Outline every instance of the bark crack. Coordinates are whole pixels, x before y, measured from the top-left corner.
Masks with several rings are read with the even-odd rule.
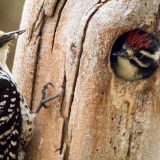
[[[45,0],[45,15],[47,15],[49,17],[53,17],[57,9],[57,7],[59,3],[59,1],[57,0],[52,1],[54,0]]]
[[[38,28],[39,25],[43,23],[44,13],[43,8],[44,10],[44,2],[43,2],[40,8],[38,13],[34,22],[31,26],[28,38],[28,42],[29,44],[33,36],[34,31]],[[41,25],[40,28],[42,28]]]
[[[41,49],[40,45],[41,47],[41,33],[44,23],[45,19],[45,15],[43,13],[43,17],[41,22],[41,26],[39,30],[38,36],[37,37],[38,41],[38,45],[36,49],[37,49],[35,55],[36,53],[34,67],[33,79],[32,84],[31,99],[30,103],[31,109],[32,109],[34,97],[34,94],[36,83],[37,72],[39,59],[40,47]]]
[[[37,48],[34,69],[35,67],[33,77],[32,89],[31,102],[31,109],[32,109],[34,98],[34,92],[36,84],[37,70],[38,69],[39,57],[41,43],[40,36],[41,38],[41,33],[43,28],[46,17],[44,10],[45,8],[44,9],[45,5],[45,2],[43,2],[42,7],[41,5],[40,10],[38,14],[35,22],[33,23],[31,31],[31,36],[30,34],[29,41],[33,38],[32,37],[33,33],[37,27],[36,28],[37,24],[36,26],[37,23],[42,23],[38,26],[40,26],[38,35],[36,36],[39,37],[39,43]],[[56,30],[58,26],[61,14],[62,11],[66,3],[66,0],[64,0],[63,3],[57,2],[56,4],[56,8],[54,9],[55,11],[54,11],[55,13],[53,14],[56,14],[56,11],[55,9],[57,9],[58,13],[58,17],[56,23],[57,21],[54,31],[53,39],[53,43],[54,45],[54,41]],[[40,21],[39,18],[41,14],[43,14],[41,19],[40,17]]]
[[[95,5],[95,8],[89,16],[84,27],[82,36],[80,44],[80,50],[78,54],[79,55],[78,60],[77,67],[76,65],[76,70],[75,81],[74,81],[72,93],[73,93],[72,96],[73,94],[71,102],[70,107],[71,108],[74,98],[74,94],[75,90],[78,77],[79,73],[81,58],[83,51],[83,46],[85,41],[86,35],[87,30],[90,22],[93,17],[96,13],[108,0],[107,0],[103,2],[100,1],[92,7],[92,9]]]
[[[80,49],[78,53],[78,61],[76,67],[76,71],[73,85],[71,97],[71,102],[69,108],[70,108],[69,115],[66,122],[65,123],[64,128],[65,132],[63,132],[65,135],[62,137],[66,137],[66,133],[67,135],[68,133],[68,127],[69,127],[68,125],[69,123],[71,110],[74,99],[74,95],[77,82],[80,68],[81,59],[83,52],[83,48],[85,41],[87,30],[90,22],[93,17],[96,13],[104,4],[108,2],[108,0],[106,0],[102,2],[100,1],[99,1],[90,8],[86,13],[89,14],[89,15],[84,26],[82,33],[83,33],[81,38],[80,45]],[[67,144],[66,149],[66,150],[63,160],[69,160],[70,145],[72,141],[72,132],[71,135],[70,139]],[[65,141],[64,139],[63,142]],[[64,142],[63,144],[65,144]],[[90,12],[92,13],[89,13]]]
[[[36,80],[36,76],[37,68],[39,53],[38,54],[41,42],[41,37],[39,37],[41,36],[37,37],[37,42],[36,40],[37,44],[37,48],[35,49],[37,49],[35,54],[36,54],[34,66],[33,80],[32,83],[31,97],[30,104],[30,108],[32,111],[33,107],[32,108],[33,103],[34,91]]]
[[[58,13],[58,15],[55,27],[53,37],[53,41],[52,45],[53,43],[51,51],[52,53],[54,46],[54,42],[57,29],[61,16],[63,9],[64,8],[67,1],[68,0],[62,0],[62,3],[60,3],[60,2],[56,4],[58,6],[55,8],[60,8],[56,10],[59,10],[58,11],[57,15]],[[56,13],[56,11],[55,9],[53,15],[57,14]]]
[[[127,159],[131,158],[130,157],[131,149],[132,138],[132,134],[130,132],[128,145],[127,155]]]

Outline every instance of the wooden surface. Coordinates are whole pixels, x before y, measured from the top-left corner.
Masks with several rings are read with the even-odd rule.
[[[160,92],[160,73],[159,69],[151,78],[145,80],[133,82],[126,82],[117,78],[110,67],[110,60],[109,56],[114,41],[124,32],[137,28],[142,27],[150,31],[159,31],[159,20],[158,7],[160,4],[160,0],[149,1],[147,0],[105,0],[101,1],[97,0],[80,0],[76,1],[72,0],[49,1],[39,0],[26,0],[21,24],[21,28],[27,28],[27,32],[19,39],[18,44],[13,71],[21,87],[28,102],[34,111],[40,100],[40,92],[43,84],[50,81],[54,84],[54,90],[50,89],[50,95],[58,93],[62,84],[65,88],[64,96],[50,103],[50,107],[46,110],[42,110],[37,118],[35,133],[28,151],[28,159],[37,160],[157,160],[160,156],[160,128],[159,124]]]

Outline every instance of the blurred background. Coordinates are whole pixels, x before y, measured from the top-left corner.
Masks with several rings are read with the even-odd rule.
[[[24,2],[26,0],[0,0],[0,30],[7,32],[12,31],[19,29],[20,22],[23,8]],[[16,40],[11,43],[14,44],[10,46],[10,53],[8,57],[7,63],[8,63],[10,69],[12,69],[13,62],[15,49],[16,45]]]

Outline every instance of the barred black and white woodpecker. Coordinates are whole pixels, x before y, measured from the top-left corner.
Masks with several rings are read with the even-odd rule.
[[[42,96],[41,101],[35,113],[31,112],[24,99],[20,92],[20,90],[15,82],[14,78],[13,77],[6,64],[6,61],[9,47],[8,44],[11,40],[17,37],[24,32],[24,30],[21,30],[17,31],[7,33],[1,32],[0,33],[0,160],[24,160],[25,158],[25,150],[28,143],[29,142],[33,132],[34,126],[34,122],[37,114],[42,106],[45,106],[45,103],[61,95],[59,93],[55,96],[46,98],[46,95],[45,95],[48,85],[51,85],[51,83],[48,83],[43,87],[42,92]]]
[[[158,67],[159,66],[160,54],[160,41],[158,36],[154,34],[145,32],[146,31],[138,30],[137,29],[126,33],[124,37],[120,39],[121,42],[116,44],[119,45],[120,43],[120,46],[118,46],[118,50],[112,52],[111,57],[111,64],[114,71],[117,76],[125,80],[132,81],[141,79],[146,78],[152,75]]]

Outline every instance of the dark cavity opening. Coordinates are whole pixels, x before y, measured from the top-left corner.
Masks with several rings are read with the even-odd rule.
[[[116,76],[124,80],[131,81],[139,80],[142,79],[150,77],[155,71],[158,67],[159,65],[158,62],[160,61],[153,58],[156,53],[157,55],[157,51],[160,52],[160,40],[159,36],[154,33],[148,33],[140,29],[136,29],[125,33],[118,37],[114,44],[113,45],[110,56],[111,66],[112,69]],[[116,62],[121,62],[120,64],[124,64],[124,62],[126,66],[123,66],[119,67],[120,65]],[[127,70],[126,68],[130,68],[130,71],[129,69]]]

